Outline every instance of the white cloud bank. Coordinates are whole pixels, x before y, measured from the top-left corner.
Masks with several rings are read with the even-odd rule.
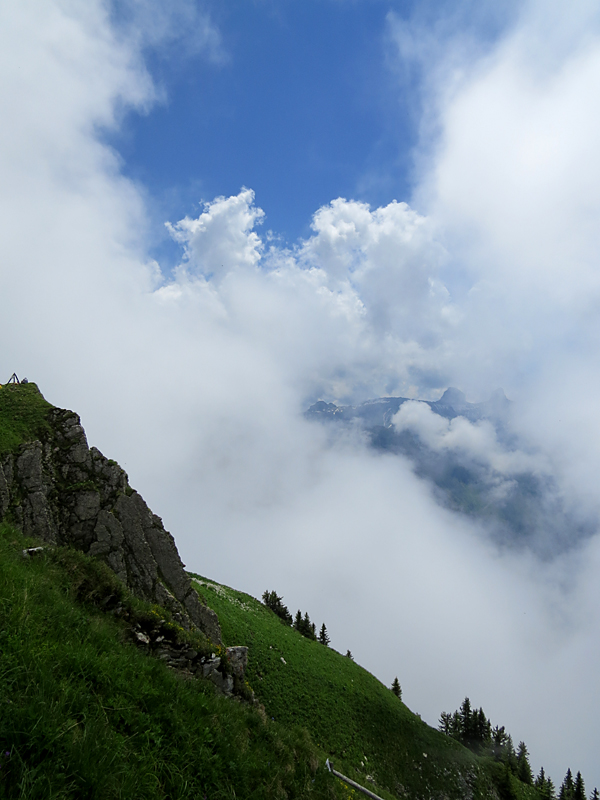
[[[439,508],[402,459],[369,454],[358,439],[330,441],[328,431],[305,422],[300,413],[309,398],[428,393],[454,380],[470,390],[502,384],[519,400],[525,428],[563,464],[566,486],[578,483],[592,496],[600,444],[591,367],[597,352],[595,191],[598,159],[590,143],[598,133],[595,86],[598,48],[592,19],[555,46],[553,22],[528,5],[517,28],[487,59],[471,64],[451,95],[438,91],[441,146],[423,185],[427,217],[398,202],[373,210],[361,203],[339,199],[315,213],[311,238],[289,251],[272,246],[254,227],[263,218],[250,190],[208,203],[198,218],[172,222],[171,231],[185,251],[182,266],[168,282],[146,256],[146,220],[142,191],[119,175],[119,158],[102,141],[101,130],[116,125],[124,108],[146,109],[156,95],[141,56],[156,30],[139,39],[113,27],[104,3],[18,0],[0,8],[0,170],[0,273],[2,369],[36,379],[50,401],[80,411],[91,442],[119,461],[175,536],[189,567],[259,595],[270,587],[329,627],[335,647],[348,648],[387,683],[398,673],[408,703],[434,725],[441,710],[454,710],[466,694],[530,747],[536,768],[542,762],[558,782],[569,764],[600,785],[594,740],[599,709],[595,688],[598,653],[598,540],[548,566],[528,556],[498,555],[470,523]],[[555,55],[542,69],[527,53],[533,30]],[[455,423],[430,433],[437,445],[474,433]],[[468,446],[495,449],[483,426]],[[549,144],[547,121],[564,118]]]

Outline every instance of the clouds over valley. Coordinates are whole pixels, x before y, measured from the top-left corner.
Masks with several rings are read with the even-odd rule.
[[[415,155],[414,195],[375,205],[348,196],[315,207],[307,235],[289,244],[270,228],[269,213],[251,187],[198,201],[182,218],[163,219],[179,256],[174,267],[156,257],[153,203],[142,181],[126,177],[122,157],[108,139],[133,114],[150,115],[169,93],[152,74],[148,53],[169,54],[177,27],[196,26],[191,55],[222,65],[229,57],[210,11],[178,3],[161,30],[129,26],[105,3],[19,1],[0,9],[0,106],[5,122],[0,130],[0,272],[2,369],[34,379],[50,402],[79,412],[91,443],[127,468],[131,481],[172,532],[188,568],[256,595],[272,588],[328,626],[333,646],[354,656],[387,684],[398,674],[407,704],[435,726],[441,710],[455,710],[465,695],[529,746],[536,772],[542,763],[558,783],[569,765],[600,785],[594,739],[600,707],[595,690],[599,614],[596,476],[600,467],[600,428],[597,421],[600,276],[598,229],[600,158],[594,147],[599,133],[600,21],[592,4],[575,2],[572,14],[561,4],[524,3],[496,39],[453,60],[460,40],[448,22],[447,44],[420,90],[429,112]],[[408,398],[381,429],[418,440],[419,448],[374,448],[364,426],[318,424],[303,415],[315,400],[352,405],[385,395]],[[498,515],[474,514],[440,495],[433,468],[453,463],[479,480],[479,500],[499,508],[517,493],[530,515],[521,531],[498,537]],[[484,401],[500,385],[512,402],[509,423],[444,417],[417,400],[437,401],[448,386],[459,386],[471,401]],[[414,23],[389,15],[386,36],[398,65],[419,52]]]

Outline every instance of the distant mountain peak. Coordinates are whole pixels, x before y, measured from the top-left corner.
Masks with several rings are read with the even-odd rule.
[[[467,405],[467,401],[465,393],[454,387],[450,387],[443,393],[442,397],[435,403],[442,405],[454,407]]]

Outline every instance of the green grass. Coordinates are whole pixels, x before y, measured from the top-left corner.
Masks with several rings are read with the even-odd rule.
[[[111,580],[103,566],[78,553],[59,551],[24,560],[21,550],[28,544],[13,528],[0,525],[0,797],[36,799],[165,799],[219,800],[223,798],[343,798],[343,789],[323,768],[324,756],[301,728],[289,728],[266,719],[259,709],[215,695],[213,684],[199,680],[185,680],[129,642],[126,628],[131,623],[100,610]],[[133,614],[152,613],[133,599],[129,604]]]
[[[47,413],[53,406],[46,401],[35,383],[9,384],[0,387],[0,454],[13,451],[21,444],[41,437],[50,430],[47,420]]]
[[[226,644],[243,644],[249,647],[248,680],[270,716],[286,726],[300,725],[306,727],[317,744],[328,754],[337,769],[367,787],[367,774],[377,782],[375,791],[385,797],[406,793],[411,797],[439,795],[460,798],[465,797],[465,779],[476,797],[491,797],[488,773],[473,754],[457,742],[427,725],[371,674],[350,659],[316,642],[307,639],[281,622],[275,614],[254,598],[195,575],[195,584],[208,605],[217,612]]]

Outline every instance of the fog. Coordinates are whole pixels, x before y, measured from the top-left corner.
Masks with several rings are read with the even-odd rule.
[[[374,452],[360,431],[331,429],[305,420],[302,412],[317,398],[347,403],[387,394],[436,400],[448,385],[460,386],[475,401],[502,385],[514,404],[515,446],[499,442],[490,427],[435,420],[409,405],[395,424],[417,426],[433,449],[465,447],[503,476],[525,465],[550,475],[565,501],[596,519],[600,432],[597,421],[598,265],[600,47],[597,12],[591,3],[523,3],[499,40],[480,50],[460,52],[451,30],[420,90],[428,113],[416,162],[415,197],[376,208],[342,197],[315,211],[310,238],[285,248],[266,229],[267,214],[250,188],[209,201],[182,220],[163,220],[181,251],[180,265],[172,272],[148,257],[153,234],[144,187],[124,179],[119,155],[106,144],[105,131],[118,129],[125,113],[148,113],[160,94],[144,64],[146,47],[170,47],[181,26],[207,58],[224,58],[211,20],[182,3],[151,29],[113,22],[103,3],[20,0],[0,7],[0,169],[1,370],[35,380],[49,401],[80,412],[90,442],[123,465],[135,486],[173,534],[189,569],[258,596],[272,588],[329,630],[334,648],[352,654],[388,686],[397,674],[408,706],[434,726],[442,710],[453,711],[466,696],[529,748],[535,773],[542,764],[559,785],[568,767],[581,771],[590,789],[600,782],[594,739],[600,707],[596,684],[600,539],[592,532],[542,559],[530,548],[498,548],[482,522],[442,507],[431,487],[402,456]],[[391,15],[387,27],[398,61],[422,56],[417,29]]]

